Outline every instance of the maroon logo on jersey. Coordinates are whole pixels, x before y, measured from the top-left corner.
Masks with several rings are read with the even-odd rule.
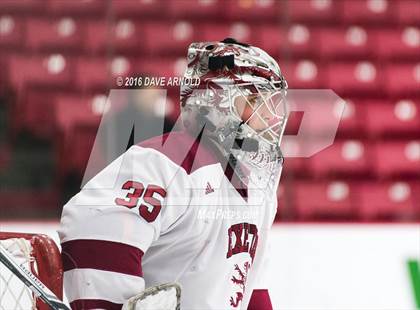
[[[206,195],[214,192],[214,190],[209,182],[207,182],[205,193]]]
[[[247,261],[246,263],[245,261],[243,268],[244,268],[242,271],[238,264],[235,264],[235,271],[237,272],[238,276],[239,277],[232,276],[231,280],[232,282],[240,287],[241,291],[237,292],[236,293],[236,297],[230,297],[230,305],[234,307],[234,308],[238,307],[243,298],[245,290],[246,280],[247,280],[248,272],[251,266],[251,264]]]
[[[228,230],[228,247],[227,258],[229,258],[233,255],[240,253],[247,252],[249,253],[253,262],[258,242],[258,229],[256,225],[247,223],[239,223],[231,226]]]

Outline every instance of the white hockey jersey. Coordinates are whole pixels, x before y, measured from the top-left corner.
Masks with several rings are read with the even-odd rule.
[[[219,162],[211,149],[185,133],[179,132],[155,138],[132,147],[87,183],[82,190],[64,206],[59,234],[61,239],[64,271],[65,291],[73,309],[119,309],[126,300],[142,291],[145,287],[170,282],[177,282],[182,286],[181,309],[247,309],[252,294],[257,295],[255,289],[266,289],[258,281],[266,268],[267,246],[267,233],[273,222],[277,206],[275,189],[258,189],[249,183],[247,188],[237,189],[238,180]]]

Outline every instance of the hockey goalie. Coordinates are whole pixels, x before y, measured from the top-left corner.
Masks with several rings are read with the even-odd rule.
[[[285,96],[287,84],[275,60],[259,48],[228,38],[220,42],[191,43],[188,50],[188,64],[184,78],[200,79],[197,85],[182,85],[180,103],[184,129],[150,139],[133,146],[94,177],[64,206],[59,233],[62,245],[65,291],[73,309],[157,309],[175,309],[180,294],[180,309],[238,309],[267,310],[272,308],[268,290],[264,280],[269,256],[267,233],[273,222],[277,207],[276,193],[283,163],[280,143],[287,120],[287,113]],[[172,291],[172,297],[159,293],[162,287]]]

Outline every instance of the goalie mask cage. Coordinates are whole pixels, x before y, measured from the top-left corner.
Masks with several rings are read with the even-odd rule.
[[[21,264],[29,270],[43,282],[58,298],[62,299],[63,295],[63,275],[62,264],[59,250],[53,240],[47,235],[4,232],[0,232],[0,242],[3,247],[7,249],[18,264]],[[46,310],[51,309],[39,299],[35,297],[31,290],[25,286],[22,282],[0,262],[0,310],[29,310],[33,309]]]

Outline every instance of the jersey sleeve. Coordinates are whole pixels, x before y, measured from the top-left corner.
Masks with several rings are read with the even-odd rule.
[[[270,241],[266,234],[264,242],[263,247],[260,252],[261,255],[258,258],[258,269],[259,269],[255,275],[255,280],[247,309],[248,310],[273,310],[272,302],[271,301],[268,282],[268,278],[272,275],[270,272],[271,259],[270,258]]]
[[[272,274],[270,269],[271,261],[271,246],[270,233],[277,211],[277,198],[274,192],[266,205],[267,215],[261,229],[256,253],[253,265],[247,282],[248,287],[248,280],[250,285],[248,289],[247,287],[242,310],[271,310],[273,309],[269,292],[268,287],[269,278]]]
[[[188,180],[184,171],[155,150],[134,146],[113,162],[85,185],[83,189],[64,206],[59,231],[61,241],[65,291],[72,309],[120,309],[126,300],[142,291],[145,287],[142,268],[142,258],[152,243],[158,239],[160,234],[172,229],[185,212],[190,198]]]
[[[248,280],[250,285],[247,289],[245,299],[246,300],[245,307],[242,307],[243,310],[273,310],[272,306],[269,292],[268,287],[268,278],[270,275],[270,265],[269,244],[267,238],[267,234],[261,234],[252,270],[251,271],[250,276]]]

